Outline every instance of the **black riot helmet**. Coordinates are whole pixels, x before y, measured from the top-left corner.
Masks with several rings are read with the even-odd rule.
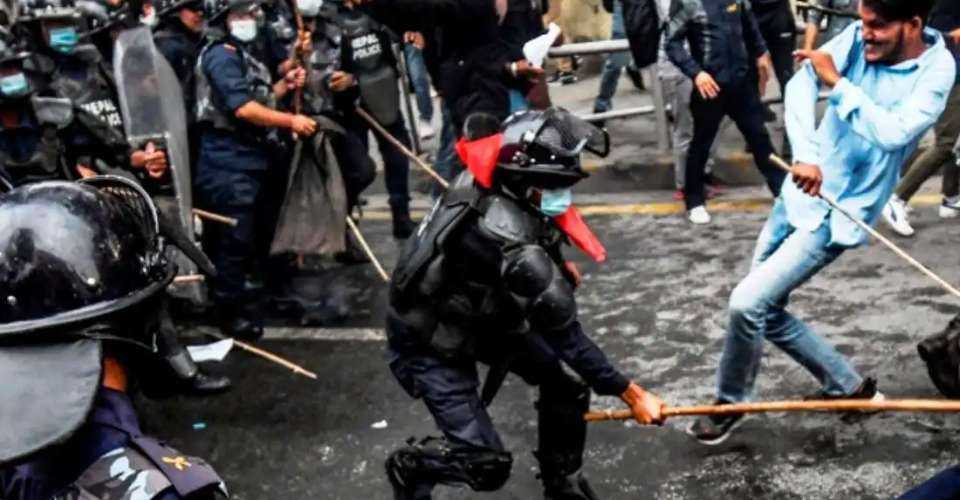
[[[27,185],[0,196],[0,340],[10,336],[35,334],[47,330],[90,321],[129,308],[162,291],[173,279],[175,268],[165,257],[156,208],[147,194],[134,182],[119,177],[99,177],[80,183],[53,181]]]
[[[203,10],[203,0],[159,0],[155,5],[158,15],[162,18],[171,15],[175,15],[181,8],[188,8],[192,10]]]
[[[19,7],[16,18],[16,22],[22,23],[45,20],[71,20],[80,21],[82,18],[82,14],[77,4],[74,0],[18,0]]]
[[[45,57],[31,51],[26,37],[18,37],[5,27],[0,26],[0,101],[18,100],[34,94],[42,87],[45,80],[44,76],[53,69],[52,62]]]
[[[581,154],[585,150],[603,157],[609,153],[609,137],[606,132],[578,118],[563,108],[550,108],[543,111],[530,110],[516,113],[507,118],[502,125],[503,142],[498,157],[497,178],[509,187],[522,189],[533,187],[543,189],[562,189],[570,187],[589,175],[581,168]]]
[[[228,12],[235,11],[258,12],[262,0],[203,0],[203,8],[204,16],[208,23],[212,25],[217,24],[224,24]]]

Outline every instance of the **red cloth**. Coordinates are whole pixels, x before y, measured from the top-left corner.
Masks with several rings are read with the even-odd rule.
[[[573,244],[595,261],[599,263],[604,262],[607,256],[607,252],[602,244],[585,222],[580,213],[575,206],[570,206],[565,213],[555,217],[553,219],[559,228],[567,234]]]
[[[497,165],[497,161],[503,140],[503,134],[498,134],[473,141],[468,141],[462,138],[454,145],[461,160],[481,186],[488,189],[492,187],[493,175]]]

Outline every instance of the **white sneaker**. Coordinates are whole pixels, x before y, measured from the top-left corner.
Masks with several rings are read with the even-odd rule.
[[[422,120],[418,120],[418,130],[420,139],[424,140],[432,138],[435,134],[435,131],[430,122],[420,119]]]
[[[692,223],[698,225],[705,225],[711,223],[711,217],[703,205],[698,206],[688,211],[688,220]]]
[[[913,235],[915,231],[911,226],[909,222],[905,202],[901,200],[896,196],[892,196],[888,202],[884,207],[882,211],[883,219],[886,223],[893,231],[902,236],[908,237]]]
[[[939,217],[945,219],[951,219],[960,216],[960,196],[950,198],[944,197],[938,211]]]

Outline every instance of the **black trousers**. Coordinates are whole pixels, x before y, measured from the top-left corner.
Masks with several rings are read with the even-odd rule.
[[[783,33],[764,33],[764,38],[771,56],[772,61],[782,96],[785,96],[786,85],[793,76],[795,72],[793,53],[797,48],[797,41],[796,34],[792,32],[785,32]],[[785,158],[792,158],[792,149],[790,145],[788,136],[784,135],[784,139],[783,146],[781,151]]]
[[[719,126],[724,116],[729,116],[744,136],[753,154],[756,165],[764,176],[773,195],[778,196],[786,174],[770,162],[769,157],[774,151],[769,135],[764,125],[763,107],[759,95],[758,84],[754,78],[746,78],[738,83],[730,84],[720,84],[721,92],[717,98],[708,100],[701,97],[698,90],[694,88],[690,106],[694,122],[694,131],[685,168],[685,184],[683,189],[688,210],[705,204],[705,168],[709,153],[718,132]]]

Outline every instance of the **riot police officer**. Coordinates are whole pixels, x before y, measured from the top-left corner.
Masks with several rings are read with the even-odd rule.
[[[69,123],[62,127],[61,134],[71,176],[78,177],[125,169],[134,171],[142,180],[162,178],[167,170],[165,153],[149,144],[142,149],[132,149],[124,136],[122,119],[107,64],[95,46],[80,43],[79,30],[84,19],[72,0],[21,0],[21,9],[14,27],[16,37],[36,41],[37,61],[45,61],[37,67],[44,70],[48,82],[40,96],[65,100],[73,110]]]
[[[259,8],[256,0],[205,0],[204,11],[207,19],[209,43],[202,50],[196,71],[197,87],[197,119],[202,131],[195,185],[198,204],[214,211],[238,219],[238,226],[206,226],[205,247],[219,271],[212,287],[212,295],[217,309],[219,326],[225,334],[245,338],[257,338],[262,335],[262,325],[256,300],[245,291],[245,273],[250,262],[255,231],[256,209],[265,179],[271,175],[271,157],[276,155],[276,140],[280,132],[306,137],[314,134],[316,122],[307,116],[278,111],[275,103],[302,84],[306,73],[301,69],[291,70],[278,82],[272,84],[271,71],[250,51],[259,34]]]
[[[346,168],[366,164],[370,127],[354,110],[358,104],[371,114],[389,133],[409,147],[409,137],[400,112],[397,63],[392,46],[394,35],[385,27],[357,8],[355,0],[331,1],[331,8],[324,10],[318,21],[322,25],[317,28],[335,47],[333,65],[336,69],[326,76],[324,83],[333,94],[333,101],[339,114],[338,120],[348,132],[344,137],[334,138],[334,146],[343,158],[342,162]],[[379,134],[374,134],[384,163],[384,174],[392,216],[394,237],[400,239],[408,238],[415,227],[409,215],[409,161],[402,153]],[[344,177],[352,194],[361,184],[367,173],[361,169],[357,172],[344,171]],[[330,43],[323,43],[320,50],[327,48]]]
[[[28,500],[110,498],[141,498],[145,500],[212,499],[226,495],[221,479],[203,460],[186,456],[142,432],[128,392],[137,387],[145,388],[164,381],[155,379],[159,357],[154,350],[156,306],[177,271],[165,257],[166,240],[160,236],[158,215],[148,195],[134,182],[119,177],[97,177],[79,183],[49,181],[23,186],[0,197],[0,320],[0,378],[15,382],[0,384],[0,407],[17,409],[0,413],[0,496],[6,500]]]
[[[196,163],[199,143],[195,115],[195,69],[203,42],[203,19],[202,0],[161,0],[158,4],[156,11],[159,23],[154,33],[155,46],[169,62],[181,84],[188,124],[188,138],[190,142],[190,152],[191,166]]]
[[[602,155],[609,146],[605,133],[554,107],[543,112],[526,111],[509,117],[498,138],[499,121],[488,115],[473,115],[466,121],[464,138],[472,141],[458,148],[468,169],[453,182],[403,250],[392,279],[387,324],[389,366],[401,385],[412,397],[422,398],[444,436],[415,441],[388,456],[386,467],[397,500],[428,499],[434,484],[465,484],[478,491],[498,490],[508,479],[512,461],[485,410],[508,371],[539,387],[539,443],[537,452],[545,498],[571,500],[597,498],[580,472],[587,429],[582,415],[589,407],[590,388],[602,395],[620,395],[642,424],[660,422],[663,402],[627,379],[608,362],[603,352],[587,337],[577,317],[574,289],[579,283],[579,273],[562,256],[561,246],[568,238],[602,261],[603,248],[571,207],[570,187],[588,175],[580,168],[579,153],[584,146]],[[482,391],[478,391],[477,360],[491,366]],[[562,368],[563,361],[589,384],[572,379]]]

